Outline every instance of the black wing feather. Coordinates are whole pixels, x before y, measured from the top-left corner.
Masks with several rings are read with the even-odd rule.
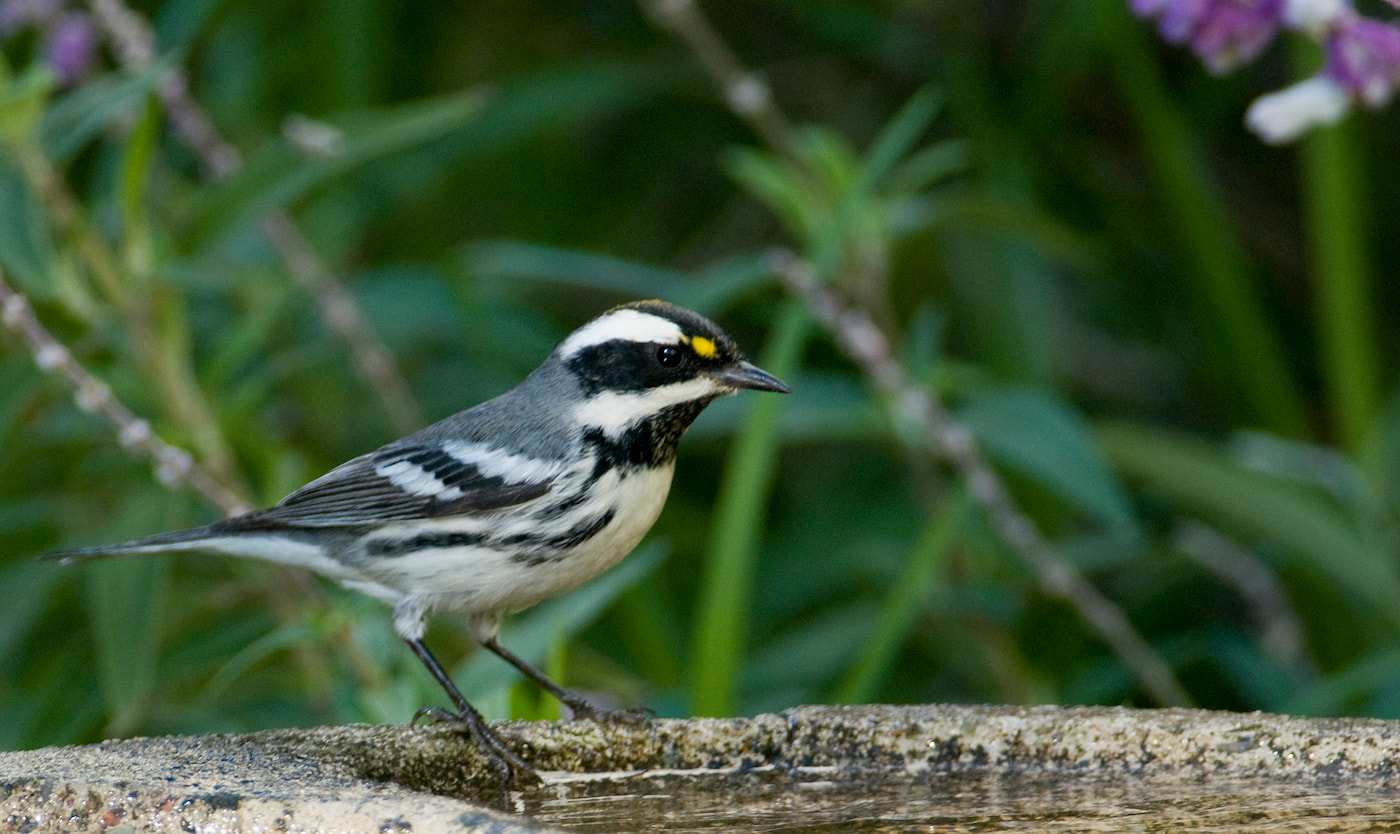
[[[554,479],[509,483],[499,477],[484,477],[475,466],[452,457],[435,445],[389,447],[354,459],[295,491],[273,507],[225,521],[216,526],[241,529],[282,526],[301,527],[351,527],[365,524],[479,513],[523,503],[549,493]],[[454,487],[462,493],[449,499],[410,493],[377,472],[380,468],[402,461],[422,468],[448,487]]]

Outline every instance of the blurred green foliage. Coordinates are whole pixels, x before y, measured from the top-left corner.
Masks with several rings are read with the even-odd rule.
[[[615,302],[659,296],[712,315],[796,391],[789,398],[738,397],[710,408],[685,440],[673,495],[648,544],[592,586],[513,618],[504,641],[580,689],[666,714],[755,712],[829,701],[1152,704],[1126,667],[993,531],[971,487],[938,459],[768,271],[766,249],[789,245],[890,334],[909,373],[953,408],[1049,541],[1123,611],[1203,707],[1400,717],[1400,325],[1400,290],[1387,280],[1400,238],[1382,233],[1400,184],[1377,167],[1400,135],[1394,114],[1363,115],[1292,150],[1263,147],[1241,127],[1243,108],[1311,58],[1275,53],[1232,78],[1213,78],[1129,16],[1122,1],[707,2],[705,13],[797,127],[790,148],[765,146],[683,45],[630,2],[318,2],[284,5],[227,1],[137,5],[155,26],[161,60],[138,74],[103,64],[77,87],[55,86],[34,36],[9,36],[0,81],[0,266],[52,332],[131,409],[255,504],[269,504],[310,478],[401,433],[392,414],[262,232],[269,211],[286,210],[392,352],[425,419],[442,417],[513,386],[571,329]],[[39,371],[24,340],[0,331],[0,749],[90,740],[114,734],[227,731],[351,721],[402,722],[441,693],[394,636],[382,605],[294,571],[232,560],[137,559],[71,567],[34,561],[42,552],[214,521],[218,509],[160,482],[57,377]],[[556,716],[503,662],[473,652],[460,622],[438,616],[428,640],[488,716]],[[188,71],[193,96],[246,164],[223,182],[206,177],[155,93],[173,66]]]

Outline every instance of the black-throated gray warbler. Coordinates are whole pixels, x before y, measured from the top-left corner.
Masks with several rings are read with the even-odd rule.
[[[460,724],[508,778],[534,779],[534,771],[495,736],[423,643],[426,615],[436,608],[467,613],[472,636],[570,707],[576,716],[601,716],[585,700],[564,690],[498,642],[499,617],[572,589],[623,559],[638,543],[660,513],[670,486],[679,437],[710,401],[743,388],[787,393],[784,383],[744,360],[731,338],[705,317],[671,304],[645,300],[614,308],[573,332],[517,388],[339,466],[270,507],[192,530],[172,532],[124,543],[65,551],[45,557],[72,560],[130,554],[198,552],[250,557],[306,568],[394,605],[393,626],[447,692],[457,712],[419,711]]]

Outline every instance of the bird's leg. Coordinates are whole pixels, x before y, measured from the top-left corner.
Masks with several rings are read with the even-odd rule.
[[[405,638],[406,642],[447,693],[458,712],[453,713],[434,707],[426,707],[415,713],[414,722],[421,718],[452,724],[472,736],[495,768],[502,773],[506,782],[516,784],[538,784],[541,780],[534,768],[507,747],[495,732],[491,730],[479,712],[469,704],[442,667],[420,638]]]
[[[517,655],[502,645],[494,635],[481,640],[482,645],[516,668],[569,708],[572,712],[574,717],[598,721],[619,721],[627,723],[637,723],[645,720],[652,713],[645,708],[629,710],[609,710],[595,706],[579,695],[564,689]]]

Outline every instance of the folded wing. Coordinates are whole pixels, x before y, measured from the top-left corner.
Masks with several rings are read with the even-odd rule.
[[[392,446],[351,460],[296,491],[275,506],[219,523],[215,528],[242,529],[282,526],[301,527],[352,527],[362,524],[487,512],[533,500],[548,493],[558,472],[550,472],[547,467],[536,467],[525,480],[515,479],[486,467],[454,455],[439,446]]]

